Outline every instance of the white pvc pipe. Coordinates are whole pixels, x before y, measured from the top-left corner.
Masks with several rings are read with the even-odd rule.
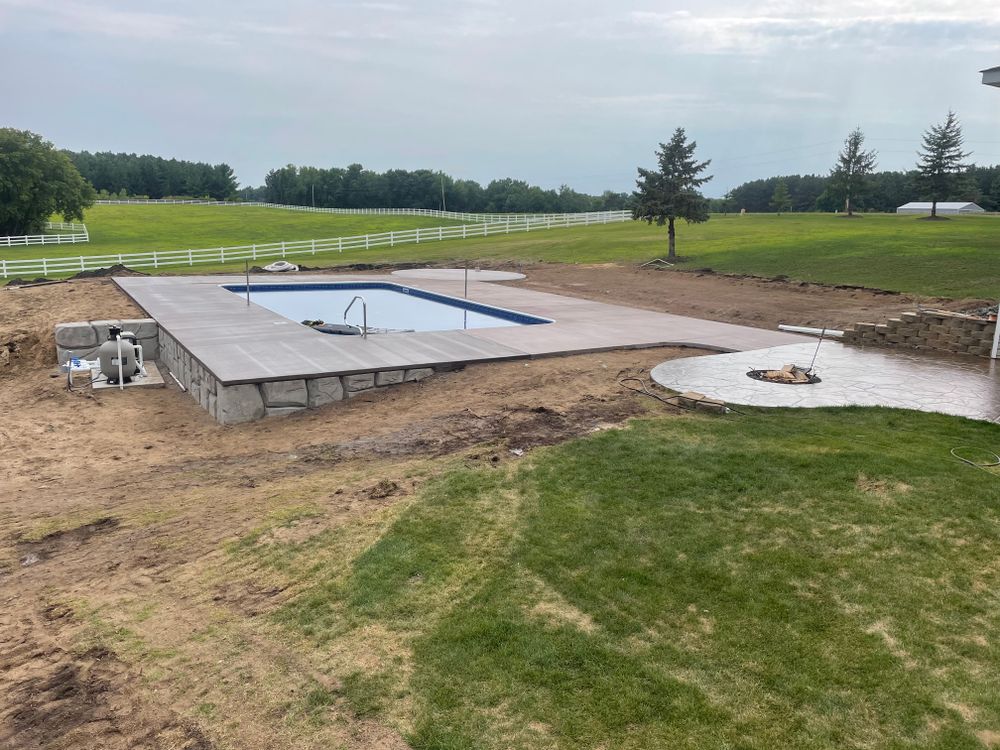
[[[800,333],[817,336],[824,335],[825,330],[825,336],[838,338],[843,337],[845,331],[841,330],[816,328],[810,327],[779,324],[778,328],[782,331]]]
[[[998,314],[998,319],[995,324],[995,329],[992,349],[991,354],[991,359],[998,359],[998,350],[1000,350],[1000,314]]]
[[[119,387],[120,391],[124,389],[123,375],[122,352],[121,343],[122,345],[121,335],[116,335],[118,359]]]

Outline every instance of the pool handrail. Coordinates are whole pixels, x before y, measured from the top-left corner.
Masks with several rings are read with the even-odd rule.
[[[350,309],[357,300],[361,300],[363,313],[362,336],[366,340],[368,331],[367,322],[367,304],[365,298],[360,295],[355,295],[345,309],[344,314],[344,323],[347,324],[347,316]]]

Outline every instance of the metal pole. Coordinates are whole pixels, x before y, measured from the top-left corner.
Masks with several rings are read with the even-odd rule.
[[[995,323],[995,329],[992,349],[991,354],[991,358],[995,360],[999,358],[998,354],[998,350],[1000,350],[1000,307],[998,307],[998,319]]]
[[[467,300],[468,297],[468,270],[469,272],[468,263],[466,259],[465,263],[464,274],[464,295]]]
[[[245,268],[246,290],[246,294],[247,306],[249,307],[251,303],[250,298],[250,291],[249,268],[248,262],[249,261],[245,260]]]

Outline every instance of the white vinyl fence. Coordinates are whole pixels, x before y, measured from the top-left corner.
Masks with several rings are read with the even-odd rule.
[[[0,246],[18,246],[56,244],[72,244],[89,242],[89,236],[86,226],[82,224],[59,222],[46,222],[45,230],[61,230],[71,232],[67,234],[48,234],[13,236],[0,236]]]
[[[0,276],[7,278],[14,276],[61,274],[99,269],[115,264],[126,265],[130,268],[158,268],[171,266],[252,261],[364,249],[456,239],[474,238],[563,227],[586,226],[623,222],[632,218],[629,210],[585,213],[530,216],[507,215],[500,221],[395,231],[358,236],[214,248],[56,258],[13,260],[0,260]]]
[[[415,208],[329,208],[260,202],[215,201],[197,199],[185,200],[163,199],[123,199],[119,200],[98,200],[94,203],[105,205],[191,205],[245,207],[259,207],[282,210],[347,215],[379,215],[422,216],[449,219],[476,223],[503,222],[512,218],[558,218],[568,215],[563,213],[540,214],[532,213],[471,213]],[[617,213],[615,212],[594,212],[598,213]]]

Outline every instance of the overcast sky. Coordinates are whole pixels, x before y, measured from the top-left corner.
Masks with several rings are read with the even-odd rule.
[[[231,164],[243,184],[260,184],[267,170],[287,163],[340,167],[356,161],[374,169],[426,167],[481,181],[508,175],[552,188],[564,183],[585,191],[633,189],[636,165],[652,165],[655,147],[680,125],[699,143],[699,155],[713,160],[707,194],[716,195],[750,178],[828,170],[847,131],[861,124],[885,168],[909,168],[922,131],[955,109],[978,163],[1000,163],[1000,89],[983,87],[977,70],[1000,64],[1000,3],[943,0],[705,0],[696,4],[629,0],[457,0],[336,2],[315,0],[178,0],[140,3],[117,0],[0,0],[0,125],[34,130],[63,148],[138,152]]]

